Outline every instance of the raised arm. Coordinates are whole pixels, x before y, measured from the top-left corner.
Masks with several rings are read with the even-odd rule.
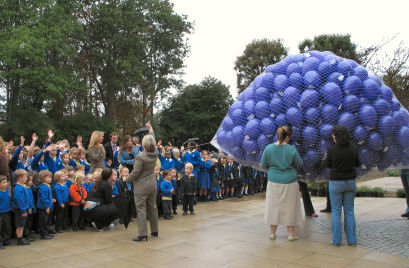
[[[32,136],[32,141],[29,148],[28,153],[28,157],[31,158],[33,156],[35,144],[37,142],[38,138],[37,134],[35,133],[33,133]]]

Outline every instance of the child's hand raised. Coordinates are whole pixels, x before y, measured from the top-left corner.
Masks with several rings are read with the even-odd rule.
[[[20,139],[20,143],[21,141],[20,145],[23,146],[24,146],[24,142],[25,140],[24,136],[21,136]]]
[[[52,138],[53,138],[54,134],[52,130],[50,130],[52,129],[48,130],[48,138],[50,142]]]
[[[35,133],[33,133],[32,136],[32,141],[36,142],[38,139],[38,135]]]

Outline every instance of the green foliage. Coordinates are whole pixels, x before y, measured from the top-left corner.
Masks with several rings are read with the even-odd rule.
[[[181,144],[188,139],[194,137],[200,138],[200,142],[210,142],[233,101],[228,87],[216,79],[211,77],[207,77],[199,84],[190,85],[185,88],[177,95],[170,99],[169,105],[164,108],[160,113],[158,118],[161,135],[158,137],[170,142],[176,144]]]
[[[357,191],[356,196],[359,197],[384,197],[384,196],[387,192],[386,190],[380,187],[377,187],[373,188],[363,185],[365,186],[361,186],[357,187]]]
[[[387,171],[387,175],[391,177],[399,177],[400,175],[400,170],[390,170],[392,171]]]
[[[237,73],[237,86],[239,90],[239,93],[249,86],[252,81],[260,74],[264,71],[266,67],[270,65],[278,62],[288,55],[288,49],[284,47],[284,45],[280,39],[274,40],[263,39],[261,40],[255,40],[246,46],[242,56],[237,57],[234,68]]]
[[[396,197],[401,198],[406,198],[406,193],[404,189],[398,189],[396,192]]]
[[[349,34],[345,35],[335,34],[326,35],[328,34],[322,34],[324,35],[315,36],[314,39],[306,39],[301,42],[298,47],[300,52],[303,53],[312,50],[326,51],[330,51],[341,57],[352,59],[360,63],[361,61],[358,54],[356,44],[352,43],[351,39]]]

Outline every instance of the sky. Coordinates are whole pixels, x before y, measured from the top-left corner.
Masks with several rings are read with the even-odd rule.
[[[294,0],[281,1],[271,0],[169,0],[174,4],[174,8],[177,13],[187,15],[189,21],[194,22],[194,32],[189,36],[190,54],[186,59],[183,79],[188,84],[200,83],[205,76],[213,76],[229,86],[233,97],[237,97],[236,74],[234,67],[234,63],[237,57],[243,54],[246,45],[255,39],[282,39],[284,44],[289,50],[289,54],[298,54],[297,46],[303,40],[307,38],[311,39],[320,34],[350,34],[352,41],[360,47],[365,47],[380,43],[384,40],[397,36],[387,49],[392,51],[402,41],[409,45],[409,1],[405,0],[374,1],[360,0],[351,1],[313,0],[308,1]]]

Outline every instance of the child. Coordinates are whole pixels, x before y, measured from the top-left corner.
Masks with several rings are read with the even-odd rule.
[[[195,175],[196,181],[198,178],[198,174],[199,168],[201,161],[202,158],[200,152],[199,153],[196,149],[198,145],[197,143],[193,141],[189,141],[188,143],[188,147],[189,151],[186,151],[184,154],[182,162],[185,163],[189,162],[190,163],[192,164],[194,168],[193,169],[192,174]],[[182,145],[182,152],[183,150],[184,149]]]
[[[199,196],[199,200],[203,201],[207,201],[207,191],[210,187],[210,169],[212,165],[210,158],[208,156],[208,152],[204,149],[201,154],[203,158],[200,163],[200,169],[198,174]]]
[[[69,187],[73,184],[73,180],[74,174],[75,172],[73,167],[71,166],[67,166],[64,170],[66,171],[67,175],[66,183],[68,188],[71,188]]]
[[[62,166],[63,164],[64,168],[67,168],[69,166],[70,160],[69,154],[65,153],[64,152],[61,156]]]
[[[174,191],[174,187],[172,186],[171,179],[171,172],[167,170],[166,169],[163,173],[164,180],[162,181],[160,185],[160,189],[162,194],[162,206],[164,218],[168,220],[174,218],[170,215],[172,210],[172,195]]]
[[[25,185],[27,178],[27,173],[24,169],[19,169],[15,171],[15,178],[16,184],[13,190],[13,209],[15,213],[15,220],[17,240],[17,245],[30,245],[30,242],[26,241],[23,237],[24,226],[26,225],[27,217],[29,210],[29,200]]]
[[[82,184],[87,192],[88,194],[92,188],[94,184],[92,176],[93,175],[89,173],[89,174],[86,175],[85,182]]]
[[[171,182],[174,189],[174,191],[172,194],[172,204],[173,214],[176,215],[177,213],[177,208],[178,200],[177,193],[179,186],[178,188],[177,183],[179,179],[177,176],[177,172],[176,168],[172,168],[174,169],[171,169]]]
[[[248,166],[241,168],[243,169],[244,181],[244,186],[243,191],[244,189],[244,195],[248,196],[249,195],[248,191],[249,189],[249,185],[251,185],[252,181],[252,175],[253,171],[251,167],[246,167]]]
[[[34,153],[35,155],[31,164],[31,168],[39,173],[40,171],[44,170],[48,171],[49,169],[48,165],[44,162],[44,153],[50,150],[50,148],[48,147],[43,150],[42,150],[39,148],[35,149]]]
[[[26,189],[29,201],[28,206],[29,204],[29,210],[28,212],[26,224],[24,228],[23,236],[26,240],[30,242],[35,241],[35,239],[31,236],[31,232],[33,224],[34,215],[36,212],[36,207],[34,201],[34,197],[32,189],[33,187],[33,183],[34,177],[32,173],[28,173],[26,185]]]
[[[52,190],[50,184],[52,181],[52,173],[47,170],[42,170],[39,174],[39,181],[41,184],[38,190],[37,209],[38,215],[38,219],[39,231],[42,239],[52,239],[54,236],[51,234],[55,233],[48,228],[48,224],[52,210],[53,206],[53,199]]]
[[[77,233],[78,229],[85,230],[84,223],[84,218],[83,207],[85,200],[87,196],[87,192],[82,184],[83,180],[85,177],[84,173],[80,171],[76,171],[74,177],[74,183],[70,186],[69,190],[70,198],[69,196],[70,203],[69,203],[72,209],[72,230]]]
[[[161,164],[161,168],[165,170],[170,170],[173,168],[175,168],[175,162],[171,157],[171,151],[169,150],[164,152],[165,156],[166,157],[162,156],[161,147],[159,144],[158,149],[158,156],[160,160]]]
[[[86,175],[89,174],[90,168],[91,170],[91,165],[87,162],[86,157],[86,153],[85,149],[80,149],[80,157],[79,162],[83,167],[84,165],[84,170]]]
[[[155,166],[154,170],[154,174],[157,182],[157,190],[156,203],[158,211],[158,216],[161,217],[163,213],[162,212],[161,199],[162,201],[160,189],[160,185],[163,180],[163,178],[160,174],[161,170],[160,171],[160,166]]]
[[[185,168],[185,174],[182,178],[181,181],[181,191],[183,198],[183,216],[187,216],[188,205],[189,207],[190,215],[195,215],[195,213],[193,207],[194,196],[196,195],[197,187],[196,179],[194,175],[192,173],[193,169],[193,165],[190,163],[186,163]]]
[[[12,232],[10,213],[11,209],[10,198],[9,194],[8,187],[7,177],[0,175],[0,249],[3,249],[5,244],[7,244],[9,239],[10,239]]]
[[[64,229],[69,229],[65,226],[68,221],[68,214],[69,206],[68,208],[69,194],[69,188],[65,182],[67,177],[66,171],[61,170],[54,173],[54,180],[56,183],[55,187],[54,187],[56,195],[56,205],[55,209],[56,217],[55,232],[62,233]]]

